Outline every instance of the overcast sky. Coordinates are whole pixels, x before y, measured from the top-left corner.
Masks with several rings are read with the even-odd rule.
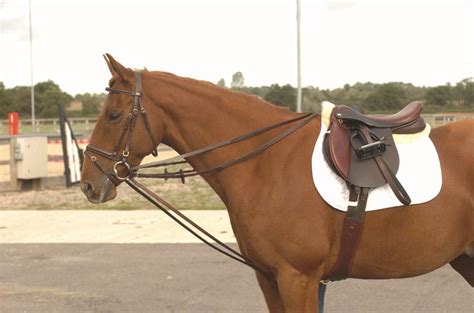
[[[64,90],[72,94],[87,92],[102,92],[110,76],[101,55],[107,51],[128,67],[168,71],[176,74],[216,82],[223,77],[229,85],[233,72],[243,71],[246,86],[257,86],[275,83],[296,85],[296,0],[198,0],[194,1],[174,0],[135,1],[103,0],[88,1],[72,0],[32,0],[34,71],[34,81],[54,80]],[[346,83],[404,81],[420,86],[434,86],[474,76],[474,1],[433,0],[353,1],[302,1],[302,78],[304,86],[311,85],[326,88],[340,87]],[[28,0],[0,0],[0,80],[8,87],[30,84],[30,75],[28,19]]]

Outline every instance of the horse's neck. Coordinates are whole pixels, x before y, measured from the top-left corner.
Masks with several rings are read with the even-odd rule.
[[[207,83],[176,77],[167,77],[162,79],[163,84],[156,95],[155,101],[165,113],[163,119],[164,127],[163,142],[182,154],[253,131],[257,129],[289,118],[291,113],[264,102],[256,97],[229,91]],[[192,158],[188,160],[196,170],[203,170],[237,158],[251,151],[268,138],[268,134],[256,138],[211,152],[203,156]],[[221,173],[204,177],[222,198],[227,198],[228,191],[234,187],[236,183],[231,177],[234,169],[226,169]],[[238,169],[245,170],[245,166]]]

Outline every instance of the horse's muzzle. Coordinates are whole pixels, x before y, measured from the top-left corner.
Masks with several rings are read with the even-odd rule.
[[[89,202],[97,204],[105,202],[111,200],[115,198],[117,194],[115,186],[110,180],[111,179],[107,178],[102,182],[102,188],[94,188],[93,184],[85,180],[81,181],[81,190],[87,198]]]

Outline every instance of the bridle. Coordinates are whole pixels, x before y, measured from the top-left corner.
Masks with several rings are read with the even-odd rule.
[[[85,153],[98,170],[110,180],[113,184],[118,185],[122,182],[126,183],[133,189],[161,210],[180,225],[207,245],[225,255],[256,270],[271,281],[270,274],[248,258],[219,240],[194,222],[144,185],[136,181],[134,177],[169,179],[178,178],[184,183],[186,177],[211,174],[245,161],[259,154],[301,128],[319,114],[315,113],[307,113],[251,132],[225,141],[213,144],[191,152],[164,160],[132,167],[128,161],[133,132],[139,112],[140,112],[153,147],[152,154],[157,157],[157,145],[151,130],[147,116],[141,100],[142,79],[140,71],[135,70],[135,92],[108,88],[105,89],[111,93],[128,95],[133,97],[133,104],[127,116],[127,121],[113,152],[109,152],[89,144],[86,148]],[[204,170],[180,170],[176,172],[168,172],[165,167],[164,173],[148,174],[137,173],[139,169],[164,167],[186,163],[188,158],[201,155],[234,144],[292,123],[296,123],[248,153],[240,157]],[[98,160],[97,155],[116,162],[113,166],[113,172],[107,173]],[[119,175],[119,166],[124,166],[127,174],[123,176]],[[120,152],[126,134],[128,138],[121,154]],[[204,236],[214,241],[216,245],[208,241]]]
[[[94,146],[90,144],[86,146],[85,152],[89,157],[93,164],[116,185],[125,180],[131,175],[131,167],[128,160],[133,133],[139,113],[140,113],[143,119],[145,128],[147,132],[153,148],[151,152],[153,156],[157,156],[157,144],[152,132],[145,108],[142,103],[142,81],[141,72],[135,69],[135,92],[107,87],[106,91],[112,93],[128,95],[133,97],[133,104],[127,116],[127,120],[116,145],[113,152],[109,152]],[[96,155],[99,155],[109,160],[116,161],[113,166],[113,173],[107,173],[98,160]],[[126,176],[119,176],[119,166],[123,166],[126,170],[127,174]],[[121,153],[119,153],[126,135],[127,136],[126,143]]]

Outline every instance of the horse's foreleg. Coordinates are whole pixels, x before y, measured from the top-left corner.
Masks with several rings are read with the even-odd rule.
[[[318,297],[319,279],[312,276],[305,275],[293,269],[282,271],[281,273],[279,270],[277,280],[278,286],[285,310],[284,313],[311,313],[318,312]]]
[[[274,280],[271,281],[260,273],[257,272],[256,274],[259,285],[264,295],[265,300],[270,313],[285,313],[282,300],[280,296],[276,281]]]

